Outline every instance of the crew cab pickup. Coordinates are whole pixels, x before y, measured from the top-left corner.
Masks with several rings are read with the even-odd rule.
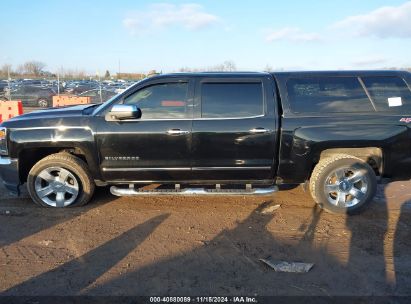
[[[304,184],[310,190],[314,200],[323,208],[331,212],[352,213],[360,210],[373,200],[379,178],[411,179],[411,73],[399,71],[337,71],[332,72],[231,73],[194,73],[161,75],[141,81],[101,105],[84,105],[35,111],[4,122],[0,130],[0,173],[5,187],[18,194],[20,185],[26,183],[33,201],[42,206],[51,207],[82,206],[91,199],[95,186],[111,185],[113,195],[268,195],[278,190],[278,184]]]

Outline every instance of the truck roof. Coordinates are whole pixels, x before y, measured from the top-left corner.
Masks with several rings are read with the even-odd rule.
[[[350,76],[354,75],[363,76],[391,76],[389,75],[396,76],[403,75],[405,74],[410,75],[410,72],[402,70],[337,70],[333,71],[294,71],[274,72],[270,73],[276,77],[304,76]]]
[[[204,76],[213,77],[228,77],[243,76],[247,76],[254,77],[252,76],[270,75],[269,73],[263,72],[239,72],[235,71],[237,72],[184,72],[170,73],[157,75],[152,77],[153,78],[159,78],[172,76],[179,77],[191,77],[196,76],[200,77]]]
[[[222,72],[193,72],[171,73],[154,76],[151,78],[156,78],[160,79],[164,77],[201,77],[205,76],[210,77],[229,77],[247,76],[251,77],[269,75],[280,78],[285,77],[285,78],[293,76],[348,76],[352,75],[365,76],[375,76],[382,75],[387,76],[391,75],[394,76],[405,75],[409,76],[411,73],[403,70],[336,70],[332,71],[296,71],[266,72]]]

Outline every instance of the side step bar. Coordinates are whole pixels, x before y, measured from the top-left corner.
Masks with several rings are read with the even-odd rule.
[[[242,196],[249,195],[268,195],[274,193],[278,191],[278,186],[273,186],[265,188],[245,189],[212,189],[198,188],[172,189],[165,189],[143,190],[135,189],[131,184],[129,188],[123,188],[115,186],[111,186],[110,190],[113,195],[120,196],[147,196],[170,195],[178,195],[182,196],[193,195],[238,195]]]

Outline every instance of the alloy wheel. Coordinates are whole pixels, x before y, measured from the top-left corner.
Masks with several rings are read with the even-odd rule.
[[[59,167],[51,167],[43,170],[36,176],[35,183],[35,190],[38,197],[47,205],[53,207],[66,207],[74,203],[79,194],[79,183],[75,175],[63,168]]]
[[[329,202],[338,207],[348,208],[359,204],[366,196],[368,188],[368,184],[367,175],[365,170],[350,168],[339,168],[327,176],[324,187],[325,193]]]

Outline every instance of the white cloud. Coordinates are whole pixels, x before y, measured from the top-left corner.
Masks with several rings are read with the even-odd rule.
[[[411,38],[411,0],[399,6],[388,6],[379,8],[366,14],[348,17],[336,23],[333,27],[337,29],[342,29],[351,31],[354,36],[372,36],[380,38]]]
[[[220,19],[215,15],[205,12],[203,6],[194,3],[177,5],[165,3],[157,3],[149,6],[147,10],[134,12],[123,20],[123,24],[127,30],[128,29],[131,34],[142,34],[158,30],[161,30],[171,26],[178,26],[188,30],[197,30],[216,24]]]
[[[317,41],[321,40],[321,36],[317,33],[313,33],[305,32],[299,28],[297,27],[286,27],[281,29],[273,30],[268,30],[265,37],[266,41],[270,42],[284,40],[282,41],[303,42],[308,42]]]
[[[387,59],[385,57],[379,56],[369,55],[371,56],[356,58],[352,63],[353,66],[364,67],[382,66],[387,63]]]

